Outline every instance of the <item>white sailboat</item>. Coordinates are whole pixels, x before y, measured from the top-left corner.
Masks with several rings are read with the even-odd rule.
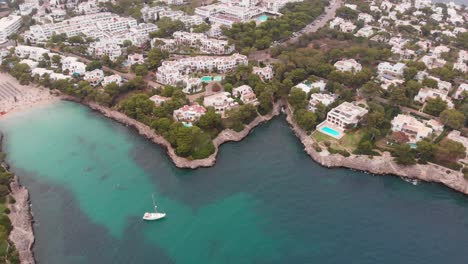
[[[152,194],[152,199],[154,208],[154,212],[146,212],[143,217],[143,221],[144,220],[150,221],[157,220],[164,218],[166,215],[166,213],[160,213],[157,211],[157,207],[154,200],[154,196]]]

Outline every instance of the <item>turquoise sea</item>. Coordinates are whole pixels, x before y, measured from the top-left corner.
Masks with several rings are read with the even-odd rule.
[[[250,136],[240,143],[229,143],[222,146],[216,167],[193,170],[176,169],[160,146],[151,144],[131,129],[102,117],[82,106],[69,102],[59,102],[13,114],[0,120],[0,130],[5,133],[7,159],[22,182],[30,191],[35,222],[36,243],[34,251],[39,263],[55,264],[74,263],[359,263],[452,263],[467,263],[468,233],[468,197],[450,190],[442,185],[426,183],[414,186],[395,177],[371,175],[344,169],[325,169],[313,162],[303,151],[303,147],[290,130],[283,117],[279,117],[255,130]],[[144,212],[152,209],[151,193],[154,193],[160,209],[168,214],[166,219],[156,222],[143,222],[141,218]]]

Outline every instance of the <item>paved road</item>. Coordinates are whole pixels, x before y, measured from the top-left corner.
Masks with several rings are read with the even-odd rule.
[[[335,17],[336,11],[343,4],[343,0],[334,0],[329,6],[325,8],[325,12],[312,22],[305,27],[300,31],[295,33],[295,35],[288,40],[280,44],[272,44],[270,48],[278,45],[285,46],[290,45],[295,42],[299,40],[302,35],[311,33],[315,32],[319,29],[326,25],[326,23]],[[272,59],[268,49],[253,52],[249,55],[249,59],[259,61],[273,60]]]

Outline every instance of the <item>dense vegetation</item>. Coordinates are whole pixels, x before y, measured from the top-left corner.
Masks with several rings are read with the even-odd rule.
[[[279,11],[284,15],[275,19],[270,19],[257,26],[254,20],[247,23],[236,23],[230,28],[224,28],[223,32],[236,47],[237,50],[247,53],[255,49],[260,50],[270,47],[273,41],[281,40],[289,37],[295,32],[299,31],[321,14],[325,6],[326,1],[316,0],[306,0],[302,2],[289,3]]]
[[[9,195],[10,193],[9,184],[13,178],[13,174],[9,172],[0,164],[0,263],[20,263],[18,253],[15,248],[14,244],[9,241],[8,237],[13,228],[10,220],[8,216],[10,212],[6,205],[9,203],[13,203],[15,202],[14,198]],[[3,163],[5,156],[4,152],[0,152],[0,163]]]

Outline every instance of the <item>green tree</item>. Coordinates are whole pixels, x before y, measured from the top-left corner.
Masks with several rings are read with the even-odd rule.
[[[86,65],[86,71],[91,71],[97,69],[102,69],[102,65],[100,61],[95,60]]]
[[[366,83],[360,88],[360,94],[365,97],[368,98],[370,98],[375,97],[379,95],[381,90],[380,86],[377,83],[370,81]]]
[[[398,145],[395,150],[395,154],[396,158],[395,159],[396,163],[403,165],[412,165],[416,163],[415,156],[410,147],[408,144],[401,144],[403,145]]]
[[[307,97],[306,93],[299,88],[293,88],[288,98],[289,103],[291,104],[295,111],[296,110],[303,109],[306,107],[307,103]]]
[[[156,48],[152,48],[148,53],[148,56],[145,63],[148,65],[148,69],[151,70],[155,69],[160,66],[163,60],[168,58],[169,57],[169,53],[160,49]]]
[[[424,108],[424,112],[434,116],[439,116],[440,113],[444,111],[447,107],[447,102],[446,102],[439,97],[435,97],[437,98],[433,98],[426,100],[426,105]]]
[[[463,113],[454,109],[447,109],[440,113],[440,118],[443,124],[453,129],[460,129],[464,127],[465,119],[465,117]]]
[[[417,73],[418,73],[418,69],[415,67],[408,67],[404,69],[404,73],[403,74],[405,81],[413,80]]]
[[[316,114],[312,112],[308,111],[304,109],[299,109],[294,112],[294,118],[298,125],[303,129],[309,132],[313,129],[315,128],[317,119]]]
[[[464,158],[466,155],[466,150],[463,144],[460,143],[452,140],[447,139],[442,141],[441,141],[437,147],[436,156],[437,159],[443,161],[454,162],[461,158]]]
[[[136,75],[141,76],[146,76],[148,73],[148,67],[147,69],[146,65],[142,64],[143,65],[138,65],[136,66],[134,71]]]
[[[415,144],[417,144],[417,148],[416,149],[419,155],[420,160],[424,163],[432,159],[436,150],[436,145],[428,139],[422,139]]]

